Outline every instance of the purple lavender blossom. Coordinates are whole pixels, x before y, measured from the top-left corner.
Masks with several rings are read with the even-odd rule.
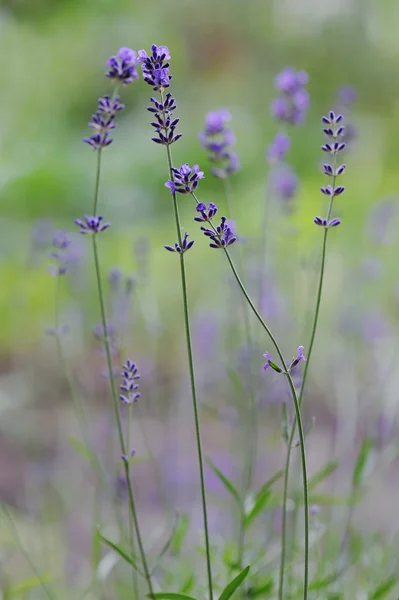
[[[154,43],[151,47],[151,52],[149,56],[145,50],[139,50],[138,55],[138,62],[140,62],[142,68],[144,81],[153,87],[154,91],[161,91],[170,86],[170,81],[172,77],[169,73],[169,62],[166,62],[171,58],[169,50],[166,46],[156,46]]]
[[[266,361],[263,368],[264,370],[265,371],[269,369],[270,367],[274,370],[279,373],[282,373],[282,369],[271,360],[271,356],[269,352],[267,352],[264,354],[263,355],[266,360]]]
[[[297,356],[293,359],[289,368],[290,372],[295,366],[297,366],[300,361],[306,361],[307,359],[303,354],[304,346],[299,346],[297,352]]]
[[[271,187],[276,197],[282,200],[287,201],[291,200],[295,195],[298,189],[299,181],[297,176],[293,168],[283,162],[282,164],[276,165],[271,172],[270,179],[271,177]]]
[[[200,214],[194,217],[194,221],[199,222],[207,222],[211,221],[218,211],[218,207],[214,203],[210,202],[207,208],[204,203],[200,202],[197,204],[196,211]]]
[[[305,87],[309,79],[307,73],[303,71],[297,71],[291,67],[286,67],[282,72],[278,74],[275,80],[275,87],[282,95],[277,97],[272,103],[271,108],[273,116],[279,120],[297,125],[304,121],[309,105],[309,95]]]
[[[67,250],[70,246],[72,242],[71,238],[65,231],[61,230],[62,231],[58,231],[54,234],[52,243],[56,250],[52,251],[51,256],[56,262],[57,266],[50,268],[50,273],[56,276],[65,275],[67,268],[69,260],[69,254]]]
[[[200,169],[198,164],[191,167],[186,163],[177,168],[172,167],[172,171],[174,175],[174,180],[168,180],[164,185],[170,189],[172,196],[174,193],[189,194],[195,191],[198,186],[200,179],[204,178],[204,173]]]
[[[113,291],[116,292],[119,290],[121,282],[123,277],[123,273],[121,269],[117,267],[114,267],[109,271],[108,276],[108,281]]]
[[[120,386],[120,390],[125,393],[120,395],[120,400],[126,404],[130,404],[135,402],[139,399],[141,395],[139,391],[139,385],[137,382],[140,378],[138,371],[137,365],[128,359],[123,366],[121,374],[122,382]]]
[[[338,94],[338,100],[340,105],[350,106],[356,102],[358,96],[357,91],[355,87],[351,85],[345,84],[339,89]]]
[[[163,145],[170,145],[182,137],[182,134],[176,134],[175,131],[176,127],[179,122],[179,118],[173,119],[173,113],[176,108],[176,104],[175,100],[171,94],[167,93],[165,98],[163,101],[159,101],[155,98],[151,97],[150,100],[152,105],[146,108],[149,112],[153,113],[155,120],[151,122],[151,126],[155,129],[157,136],[152,138],[153,142]]]
[[[227,219],[223,216],[221,219],[221,223],[214,229],[209,229],[203,226],[201,228],[205,236],[210,238],[211,242],[209,245],[212,248],[225,248],[233,244],[237,241],[237,238],[230,226],[227,223]]]
[[[95,234],[101,232],[110,227],[110,223],[106,222],[102,224],[103,216],[91,216],[85,215],[83,219],[74,219],[75,224],[79,226],[81,234],[86,234],[90,233]]]
[[[317,216],[312,220],[317,226],[321,226],[325,228],[329,228],[336,227],[341,224],[341,220],[337,218],[330,219],[330,216],[334,198],[341,195],[345,192],[345,187],[340,185],[336,185],[336,180],[346,171],[346,165],[342,164],[336,167],[337,154],[345,149],[345,143],[338,141],[345,134],[345,128],[342,124],[344,119],[342,114],[337,114],[331,110],[328,115],[322,117],[322,121],[325,126],[323,130],[329,141],[322,146],[322,150],[331,154],[333,158],[333,165],[327,163],[323,165],[324,173],[327,177],[331,178],[332,185],[322,186],[320,192],[330,198],[327,219]]]
[[[269,163],[274,163],[279,162],[284,160],[289,150],[291,145],[291,141],[288,135],[284,133],[277,133],[273,141],[269,147],[267,151],[266,158]]]
[[[165,245],[164,248],[171,252],[176,252],[180,254],[182,254],[190,249],[194,244],[194,240],[192,240],[188,241],[188,233],[185,233],[182,242],[181,247],[180,244],[176,242],[174,245],[174,247],[169,245]]]
[[[136,68],[137,64],[137,55],[135,51],[129,48],[122,47],[115,56],[110,57],[107,62],[109,69],[106,76],[115,81],[127,85],[131,83],[139,78]]]
[[[207,113],[205,120],[205,126],[204,131],[200,132],[198,136],[201,145],[209,151],[209,160],[216,166],[211,169],[211,173],[216,177],[221,179],[225,179],[240,168],[238,154],[230,149],[235,143],[235,138],[233,133],[230,129],[226,127],[226,123],[232,119],[228,109],[222,108],[221,109]]]
[[[109,135],[111,130],[115,129],[116,125],[115,121],[115,117],[118,112],[124,109],[124,105],[119,102],[119,96],[112,98],[107,95],[98,99],[98,110],[92,115],[92,119],[89,123],[89,127],[94,129],[95,133],[89,137],[83,138],[83,141],[93,147],[94,150],[100,150],[110,145],[114,141]]]

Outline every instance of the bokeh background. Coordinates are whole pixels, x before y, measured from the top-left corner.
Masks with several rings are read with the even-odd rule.
[[[368,491],[355,513],[362,531],[383,531],[386,540],[393,538],[399,526],[395,513],[398,500],[398,319],[399,315],[398,236],[399,78],[398,2],[394,0],[247,0],[140,2],[133,0],[0,0],[0,500],[11,508],[25,545],[57,580],[84,580],[91,527],[90,516],[96,491],[77,440],[80,436],[68,385],[58,358],[54,338],[44,332],[54,326],[55,280],[48,271],[51,239],[55,229],[74,230],[73,219],[91,211],[96,155],[81,141],[99,96],[110,91],[110,83],[104,76],[106,59],[121,46],[148,49],[152,43],[168,45],[172,56],[173,87],[183,139],[173,147],[175,163],[199,163],[207,175],[199,189],[200,200],[225,206],[222,184],[209,174],[209,163],[197,137],[207,112],[224,106],[230,111],[242,168],[231,179],[233,214],[242,247],[234,250],[248,288],[257,298],[260,264],[268,284],[258,303],[289,358],[309,340],[321,249],[321,233],[311,220],[326,209],[319,190],[323,180],[321,115],[340,105],[340,89],[350,85],[357,95],[346,115],[354,133],[347,150],[346,194],[335,203],[343,225],[331,232],[320,326],[310,375],[305,421],[317,420],[308,440],[310,469],[313,473],[330,459],[340,461],[332,486],[338,506],[325,508],[329,523],[344,523],[345,495],[351,493],[351,473],[363,439],[368,438],[373,449]],[[104,279],[117,268],[107,288],[107,309],[118,330],[122,360],[129,356],[141,366],[143,396],[137,409],[134,430],[139,505],[150,544],[156,547],[174,510],[191,510],[193,522],[200,526],[197,480],[177,261],[162,248],[176,239],[169,192],[163,186],[168,174],[164,150],[152,143],[147,106],[151,90],[140,80],[122,91],[126,110],[121,114],[114,144],[104,154],[99,210],[113,225],[100,240]],[[285,451],[280,441],[280,407],[286,393],[274,373],[262,374],[262,354],[271,349],[252,323],[258,354],[249,358],[243,334],[241,302],[222,255],[209,249],[193,220],[192,201],[181,198],[182,223],[197,242],[187,258],[191,312],[206,454],[239,481],[242,475],[242,455],[249,437],[245,419],[248,385],[254,386],[259,406],[259,448],[255,478],[259,483],[281,466]],[[60,321],[70,327],[63,340],[67,362],[84,404],[93,439],[112,479],[118,480],[107,382],[101,375],[104,361],[92,332],[100,319],[89,243],[74,235],[75,259],[60,288]],[[300,178],[298,193],[288,208],[279,202],[266,206],[266,190],[269,168],[264,153],[279,128],[270,113],[275,75],[287,65],[309,72],[310,109],[305,124],[290,131],[292,146],[288,159]],[[2,571],[13,581],[30,570],[18,549],[12,527],[2,522]],[[228,502],[219,483],[208,473],[214,527],[219,533],[229,529],[217,515]],[[265,265],[259,258],[260,239],[266,235],[268,253]],[[265,231],[261,226],[265,210],[271,210]]]

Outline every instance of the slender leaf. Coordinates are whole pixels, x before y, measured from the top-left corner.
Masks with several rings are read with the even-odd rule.
[[[39,577],[33,576],[21,581],[10,587],[7,591],[8,597],[12,597],[16,595],[20,595],[22,593],[37,587],[42,587],[43,583],[47,583],[51,581],[51,577],[47,576],[43,576]]]
[[[370,600],[379,600],[387,595],[398,582],[398,576],[392,576],[377,586],[373,593],[369,596]]]
[[[90,463],[92,461],[93,457],[91,452],[90,451],[81,441],[74,437],[69,437],[68,442],[78,455],[88,462]]]
[[[252,599],[253,598],[259,598],[257,597],[261,596],[264,598],[272,592],[274,587],[274,582],[271,578],[268,582],[260,587],[254,588],[250,588],[248,591],[248,597]]]
[[[155,593],[151,596],[152,595],[147,595],[148,598],[153,598],[161,600],[196,600],[196,599],[190,596],[184,595],[186,594],[174,593],[166,593],[160,592],[162,593]]]
[[[245,514],[244,527],[248,528],[257,515],[267,506],[268,502],[271,497],[272,493],[270,489],[266,487],[261,494],[256,495],[254,503],[249,511]]]
[[[289,435],[288,415],[287,408],[287,403],[283,401],[282,406],[282,423],[281,421],[282,435],[283,441],[288,445]]]
[[[269,488],[280,479],[281,479],[285,471],[281,470],[276,473],[263,484],[256,494],[256,498],[257,497],[263,493],[265,489]]]
[[[308,489],[310,490],[314,488],[321,482],[328,477],[338,468],[339,462],[335,460],[328,463],[321,469],[312,477],[310,479],[308,485]]]
[[[317,579],[310,583],[309,587],[309,591],[313,591],[322,589],[326,587],[332,583],[336,581],[340,574],[340,573],[335,572],[323,578]]]
[[[232,597],[234,593],[243,582],[247,576],[251,566],[247,566],[244,570],[235,577],[225,588],[219,598],[219,600],[228,600]]]
[[[170,547],[172,554],[176,555],[180,554],[183,543],[188,531],[189,523],[189,518],[187,514],[184,514],[179,516],[178,522],[174,531],[173,537],[171,541]]]
[[[187,594],[192,588],[194,584],[195,578],[194,580],[194,575],[191,573],[185,581],[182,586],[181,593]]]
[[[233,497],[238,504],[241,505],[241,499],[239,493],[233,484],[208,458],[207,463],[225,487]]]
[[[364,473],[365,471],[370,454],[373,448],[373,441],[369,438],[365,438],[362,443],[354,469],[352,481],[354,487],[360,486],[363,482]]]
[[[141,574],[142,574],[135,561],[131,555],[120,545],[111,541],[105,537],[99,532],[98,533],[99,537],[105,544],[116,552],[123,560],[129,564]]]

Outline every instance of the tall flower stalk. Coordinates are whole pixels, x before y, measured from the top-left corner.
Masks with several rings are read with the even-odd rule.
[[[345,187],[336,185],[337,178],[343,174],[346,168],[344,164],[337,166],[337,155],[345,148],[345,144],[339,141],[340,137],[344,135],[345,129],[342,124],[343,120],[342,115],[336,115],[332,110],[327,117],[323,117],[322,121],[327,127],[323,130],[330,141],[322,146],[323,151],[330,154],[332,158],[332,165],[324,164],[324,174],[331,179],[331,185],[321,188],[321,192],[329,198],[326,219],[318,216],[313,219],[315,224],[324,228],[321,257],[320,271],[314,316],[308,350],[308,355],[304,370],[298,401],[301,408],[302,403],[314,345],[319,318],[325,270],[327,242],[328,233],[330,228],[340,225],[340,219],[336,218],[331,219],[334,198],[345,191]],[[282,546],[283,550],[281,554],[279,582],[279,600],[283,599],[284,580],[285,568],[287,528],[287,509],[289,474],[291,455],[293,447],[297,424],[297,419],[295,415],[287,445],[287,453],[284,474],[282,529]]]
[[[298,347],[298,354],[288,367],[277,341],[267,324],[263,319],[248,293],[239,275],[228,248],[238,240],[226,222],[226,218],[222,217],[219,225],[215,226],[212,222],[218,208],[211,202],[208,207],[197,199],[196,193],[192,192],[193,197],[197,204],[197,212],[201,215],[194,218],[198,222],[207,223],[208,227],[202,224],[201,229],[206,237],[210,239],[210,247],[214,249],[223,249],[235,279],[243,295],[251,310],[272,343],[280,360],[282,368],[272,362],[269,352],[265,354],[266,359],[265,370],[271,367],[276,371],[285,375],[288,381],[294,407],[296,422],[298,426],[299,443],[301,456],[301,463],[303,483],[304,509],[304,574],[303,599],[307,600],[308,594],[309,549],[309,513],[308,482],[306,461],[305,440],[300,410],[300,405],[296,390],[291,375],[291,370],[297,365],[300,360],[306,360],[302,353],[303,347]],[[285,540],[282,549],[282,555],[286,555]]]
[[[167,46],[157,46],[153,44],[149,55],[145,50],[139,50],[139,59],[142,67],[144,80],[159,94],[159,100],[151,97],[151,106],[147,108],[154,116],[155,120],[151,123],[156,135],[151,139],[156,143],[166,147],[167,162],[170,180],[166,184],[171,193],[176,228],[177,242],[172,246],[164,246],[168,251],[176,252],[179,256],[184,317],[187,351],[197,447],[205,541],[206,560],[209,600],[213,600],[213,590],[209,531],[201,436],[191,336],[186,271],[184,254],[193,246],[194,241],[188,241],[188,234],[182,235],[177,197],[177,193],[184,194],[192,192],[197,186],[199,180],[203,175],[196,166],[192,169],[185,165],[186,168],[177,169],[173,167],[171,145],[180,139],[181,135],[175,132],[179,119],[173,117],[173,113],[176,108],[175,100],[170,93],[164,94],[165,90],[170,87],[169,61],[171,57]]]
[[[97,235],[109,227],[110,223],[103,223],[102,217],[97,215],[100,183],[102,150],[110,145],[113,141],[109,134],[116,127],[115,115],[125,107],[119,102],[119,97],[115,94],[111,97],[105,96],[99,100],[97,112],[93,116],[89,126],[95,129],[94,135],[83,139],[97,152],[96,172],[94,190],[92,216],[85,215],[83,219],[76,219],[75,223],[79,226],[81,234],[91,234],[98,295],[108,373],[122,461],[124,468],[129,500],[129,509],[134,526],[135,533],[150,597],[154,598],[154,594],[151,577],[140,530],[130,473],[130,450],[126,446],[119,406],[119,400],[115,383],[112,359],[110,335],[106,315],[97,239]],[[107,64],[109,69],[106,75],[118,85],[126,85],[138,78],[136,70],[136,53],[128,48],[121,48],[116,56],[111,57]]]

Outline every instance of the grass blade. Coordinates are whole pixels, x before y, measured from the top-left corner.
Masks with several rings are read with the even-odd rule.
[[[207,458],[207,463],[225,487],[233,497],[238,504],[241,505],[241,501],[239,493],[231,481]]]
[[[219,600],[228,600],[232,597],[234,593],[243,582],[247,576],[251,566],[247,566],[244,570],[235,577],[225,588],[219,598]]]
[[[321,482],[328,477],[338,468],[339,462],[335,460],[328,463],[321,469],[312,477],[310,479],[308,485],[308,489],[310,490],[314,488]]]

